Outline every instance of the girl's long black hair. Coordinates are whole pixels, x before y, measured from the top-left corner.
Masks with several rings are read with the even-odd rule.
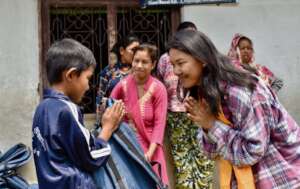
[[[176,33],[168,43],[168,50],[172,49],[176,49],[181,51],[192,56],[201,63],[207,64],[203,67],[202,80],[199,79],[199,85],[198,85],[186,90],[190,91],[190,95],[196,98],[196,99],[203,98],[207,101],[213,114],[217,116],[220,111],[220,105],[222,97],[225,95],[225,91],[219,86],[223,82],[240,86],[250,88],[248,89],[253,90],[257,81],[257,80],[250,72],[240,69],[236,68],[231,64],[230,59],[226,56],[218,52],[216,48],[209,38],[203,33],[199,31],[184,30]]]

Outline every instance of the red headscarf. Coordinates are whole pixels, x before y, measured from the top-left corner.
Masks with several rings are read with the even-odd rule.
[[[239,42],[241,38],[245,38],[249,40],[250,42],[251,40],[251,44],[253,44],[251,39],[246,36],[243,35],[239,33],[236,33],[233,38],[231,44],[230,49],[227,55],[232,59],[232,60],[241,62],[241,59],[238,46]],[[252,55],[250,64],[254,62],[254,55],[253,57]]]
[[[232,59],[233,64],[239,67],[244,67],[240,64],[242,64],[239,50],[238,45],[241,38],[245,38],[252,42],[252,40],[248,37],[238,33],[234,35],[234,36],[231,43],[230,49],[227,55]],[[267,67],[254,63],[254,59],[255,61],[254,55],[252,55],[251,60],[248,64],[248,65],[256,70],[256,74],[268,84],[270,85],[274,79],[274,75]]]

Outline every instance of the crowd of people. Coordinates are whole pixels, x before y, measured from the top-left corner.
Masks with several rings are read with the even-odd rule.
[[[211,40],[191,22],[182,22],[168,43],[167,52],[159,57],[157,47],[146,42],[141,42],[135,35],[129,35],[116,43],[110,53],[110,64],[100,72],[99,87],[96,103],[97,123],[101,125],[101,132],[95,137],[91,136],[88,130],[84,127],[82,115],[77,106],[88,87],[88,82],[92,75],[96,62],[91,51],[77,41],[70,39],[64,39],[53,44],[47,52],[47,75],[51,88],[45,91],[43,100],[36,110],[33,125],[33,145],[35,161],[40,188],[79,188],[97,188],[90,173],[106,163],[111,150],[107,142],[120,123],[125,122],[132,128],[148,162],[158,162],[160,169],[153,164],[153,169],[161,179],[165,185],[169,185],[169,180],[163,140],[166,136],[169,140],[175,175],[175,189],[244,188],[254,188],[273,189],[288,188],[295,189],[300,187],[300,128],[279,101],[276,93],[283,87],[283,81],[277,77],[267,67],[255,62],[253,41],[248,37],[241,34],[234,35],[228,55],[221,54]],[[112,107],[106,108],[106,98],[112,98],[117,100]]]

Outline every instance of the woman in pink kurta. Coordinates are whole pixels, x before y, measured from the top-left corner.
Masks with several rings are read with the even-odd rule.
[[[163,148],[163,140],[166,122],[167,106],[167,93],[163,84],[158,80],[151,76],[151,72],[155,66],[157,54],[157,50],[155,46],[147,44],[143,44],[135,49],[132,65],[132,73],[130,74],[115,86],[111,94],[112,98],[124,100],[123,101],[125,105],[127,114],[125,118],[128,123],[133,126],[136,132],[137,138],[144,152],[146,160],[150,162],[158,162],[161,167],[161,174],[158,170],[158,165],[153,166],[154,171],[161,177],[163,182],[168,185],[168,180],[167,171]]]

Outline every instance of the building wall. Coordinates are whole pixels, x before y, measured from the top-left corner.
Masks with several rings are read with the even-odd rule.
[[[39,96],[37,90],[39,79],[39,50],[38,17],[38,7],[37,0],[0,0],[0,21],[1,25],[0,30],[0,113],[0,150],[4,151],[15,144],[21,142],[31,147],[31,128],[33,112],[39,100]],[[31,181],[36,180],[35,173],[33,165],[33,161],[32,161],[21,170],[27,180]]]
[[[208,35],[220,51],[224,53],[228,52],[233,35],[238,32],[248,36],[253,40],[256,58],[256,62],[265,65],[273,71],[276,75],[284,80],[284,86],[278,95],[282,103],[296,120],[300,124],[300,70],[300,37],[299,33],[300,29],[300,0],[238,0],[239,4],[215,5],[200,5],[184,6],[182,9],[182,21],[191,21],[195,23],[199,29]]]

